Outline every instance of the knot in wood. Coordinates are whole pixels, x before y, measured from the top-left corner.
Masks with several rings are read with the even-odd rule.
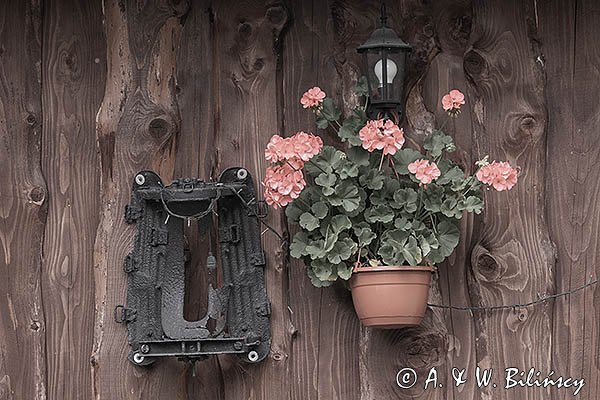
[[[423,333],[421,334],[410,338],[410,342],[405,347],[409,352],[407,355],[408,366],[418,369],[425,369],[435,365],[442,365],[448,350],[448,342],[444,336],[436,333]]]
[[[160,118],[155,118],[150,121],[148,129],[150,135],[157,139],[162,139],[168,135],[171,130],[171,125],[164,118],[158,117]]]
[[[171,7],[176,17],[181,17],[189,11],[190,7],[189,1],[187,0],[169,0],[170,7]]]
[[[251,36],[252,32],[252,26],[250,23],[246,22],[241,22],[239,26],[238,27],[238,32],[241,37],[245,39],[246,39]]]
[[[477,279],[484,282],[495,282],[501,279],[504,271],[498,259],[490,252],[478,243],[473,250],[471,260],[473,271]]]
[[[519,126],[520,136],[529,138],[535,141],[543,135],[545,128],[543,121],[543,119],[531,114],[524,114],[519,119]]]
[[[29,126],[33,126],[36,125],[37,121],[36,117],[32,114],[28,114],[26,118],[26,122]]]
[[[274,25],[280,25],[284,24],[287,20],[287,12],[282,5],[277,5],[268,8],[266,12],[266,16],[270,23]]]
[[[46,191],[44,187],[40,186],[35,186],[30,190],[28,195],[31,202],[37,205],[41,205],[44,201],[46,196]]]
[[[488,68],[486,60],[475,50],[471,50],[464,56],[463,66],[466,73],[473,78],[479,77],[485,74]]]
[[[257,58],[255,61],[253,66],[254,70],[258,72],[258,71],[262,70],[265,64],[264,60],[261,58]]]

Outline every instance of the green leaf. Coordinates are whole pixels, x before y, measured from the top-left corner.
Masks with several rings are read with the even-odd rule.
[[[326,173],[322,173],[315,179],[315,183],[323,187],[331,187],[335,185],[337,178],[335,174],[331,173],[330,174]]]
[[[306,254],[313,260],[323,257],[325,253],[326,255],[325,248],[325,240],[320,239],[318,240],[313,240],[305,249]]]
[[[333,234],[338,234],[342,232],[351,228],[352,224],[348,216],[341,214],[332,217],[329,223],[329,227]]]
[[[454,148],[454,144],[452,138],[446,135],[442,131],[436,130],[426,137],[423,143],[423,148],[429,151],[432,157],[439,157],[444,150],[449,151]]]
[[[405,231],[406,230],[410,229],[412,226],[412,225],[408,220],[408,219],[404,217],[400,217],[395,220],[394,225],[397,229]]]
[[[409,213],[414,213],[417,209],[417,205],[418,195],[416,191],[411,188],[404,189],[400,189],[396,190],[393,196],[394,201],[389,204],[394,208],[399,209],[403,209]]]
[[[484,206],[484,202],[480,197],[476,196],[470,196],[465,199],[460,201],[458,204],[458,209],[462,211],[473,212],[480,214]]]
[[[343,181],[335,187],[335,194],[328,198],[329,202],[334,206],[342,206],[346,212],[350,212],[354,211],[359,207],[360,203],[360,197],[358,188],[354,185],[347,181]]]
[[[383,188],[384,184],[385,176],[384,172],[376,169],[369,169],[368,173],[364,174],[359,177],[359,182],[361,185],[373,190],[379,190]]]
[[[431,251],[430,258],[434,263],[442,262],[446,257],[450,256],[455,248],[458,244],[460,235],[458,227],[454,223],[444,220],[437,224],[436,235],[439,246],[437,249]]]
[[[368,84],[367,79],[365,76],[361,76],[353,87],[352,90],[357,96],[367,96],[368,94]]]
[[[444,194],[444,189],[434,183],[428,185],[427,189],[424,193],[423,203],[425,209],[434,213],[440,212],[440,208],[442,203],[442,198]]]
[[[290,254],[292,257],[300,259],[304,256],[308,256],[307,248],[311,243],[307,233],[303,231],[298,231],[294,236],[292,241],[290,245]]]
[[[326,217],[328,213],[329,209],[326,203],[321,201],[318,202],[312,205],[311,210],[312,212],[317,218],[322,219]]]
[[[425,257],[430,253],[431,249],[431,247],[428,241],[423,235],[419,235],[418,240],[420,249],[421,249],[422,256]]]
[[[338,264],[343,261],[347,260],[356,252],[358,247],[356,243],[349,238],[345,237],[337,241],[334,246],[332,250],[327,254],[327,260],[334,264]]]
[[[382,222],[383,223],[389,223],[393,221],[395,216],[393,210],[389,206],[385,205],[377,205],[368,208],[365,212],[364,215],[365,220],[370,223]]]
[[[361,146],[362,142],[358,134],[358,129],[355,127],[347,123],[346,123],[338,130],[338,135],[343,142],[347,142],[351,145],[356,147],[357,146]]]
[[[355,163],[356,165],[361,166],[370,166],[370,153],[366,150],[361,147],[353,147],[347,150],[347,155],[348,159]]]
[[[330,280],[324,281],[320,280],[316,275],[312,267],[308,267],[307,270],[307,274],[310,279],[312,284],[316,287],[318,288],[331,286],[332,285],[334,281],[328,281]]]
[[[455,183],[462,182],[465,178],[464,173],[459,166],[454,166],[446,172],[442,173],[442,175],[437,179],[436,183],[439,185],[444,185],[450,182]]]
[[[322,103],[322,108],[319,114],[324,117],[326,120],[331,122],[336,121],[340,118],[341,112],[335,105],[331,98],[325,98]]]
[[[294,223],[298,223],[300,217],[303,213],[307,211],[307,208],[302,201],[292,201],[285,209],[286,216],[290,222]],[[301,197],[303,197],[302,195],[301,193]]]
[[[384,263],[387,265],[402,265],[405,260],[403,249],[409,237],[409,233],[397,229],[385,231],[381,238],[381,244],[378,253],[383,259]]]
[[[369,225],[365,223],[354,225],[354,232],[358,240],[359,247],[369,246],[376,237],[376,235],[371,229]]]
[[[422,261],[422,257],[421,250],[418,246],[417,240],[414,236],[410,236],[408,241],[402,249],[402,253],[407,262],[411,265],[418,265]]]
[[[405,175],[409,174],[408,165],[416,160],[424,158],[423,154],[415,150],[409,148],[405,148],[396,152],[394,156],[395,160],[394,164],[394,168],[398,174]]]
[[[462,216],[462,212],[461,211],[457,209],[458,202],[457,201],[454,197],[447,197],[442,203],[440,206],[440,210],[445,216],[453,218],[457,218],[457,216],[455,215]]]
[[[320,223],[318,218],[307,212],[305,212],[300,216],[299,225],[303,228],[309,231],[312,231],[319,227]]]
[[[354,218],[359,215],[360,215],[364,212],[366,205],[367,194],[365,190],[359,186],[358,190],[359,194],[359,202],[358,207],[354,210],[350,212],[345,212],[350,218]]]
[[[349,266],[343,263],[337,266],[337,272],[339,277],[344,280],[349,280],[353,272],[353,270],[352,266]]]
[[[319,129],[325,129],[329,126],[329,122],[322,114],[318,114],[316,118],[316,124]]]
[[[354,164],[353,162],[348,160],[344,160],[337,169],[340,179],[344,180],[348,178],[357,177],[359,173],[359,170],[358,165]]]
[[[309,175],[316,177],[322,173],[331,174],[338,166],[345,156],[344,153],[331,146],[324,146],[320,153],[311,159],[311,161],[305,164],[305,169]]]
[[[337,279],[337,266],[326,261],[322,260],[315,260],[311,262],[309,269],[309,277],[311,277],[311,281],[315,286],[319,287],[324,286],[328,286],[332,283]]]

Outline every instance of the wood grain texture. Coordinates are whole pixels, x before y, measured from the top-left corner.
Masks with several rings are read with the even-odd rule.
[[[466,171],[474,173],[476,157],[472,151],[474,144],[472,122],[472,114],[469,107],[464,107],[458,118],[450,118],[441,108],[441,97],[454,88],[466,92],[467,83],[463,67],[463,56],[466,51],[471,31],[472,13],[470,0],[435,2],[433,10],[433,21],[437,46],[439,51],[432,60],[428,70],[421,82],[420,90],[425,108],[431,112],[437,128],[443,126],[444,131],[453,137],[457,149],[450,157]],[[467,213],[462,219],[460,228],[461,238],[459,245],[451,257],[439,267],[441,296],[440,301],[444,304],[459,306],[469,305],[470,300],[467,288],[467,282],[470,271],[470,253],[473,241],[473,216]],[[475,365],[475,334],[472,316],[468,312],[444,310],[441,314],[448,331],[448,353],[443,367],[438,368],[439,373],[447,377],[452,376],[452,367],[467,368]],[[452,384],[452,380],[446,379],[445,399],[479,398],[476,382],[472,379],[458,387]],[[412,118],[415,124],[414,129],[422,130],[429,125],[422,122],[427,120],[427,114],[417,113],[421,118]]]
[[[212,55],[215,48],[213,41],[214,35],[214,15],[210,1],[204,0],[190,0],[189,10],[182,19],[183,25],[180,42],[177,52],[176,89],[176,98],[181,118],[179,141],[175,157],[174,177],[198,177],[206,181],[218,179],[218,173],[215,169],[215,145],[214,112],[216,107],[214,100],[214,77],[217,73]],[[206,314],[208,296],[207,289],[208,275],[206,265],[206,258],[208,254],[209,240],[199,237],[197,224],[193,224],[185,230],[189,252],[189,260],[186,264],[186,282],[184,316],[189,320],[198,320]],[[189,398],[198,398],[223,399],[224,394],[223,379],[217,357],[210,358],[187,368],[186,377],[187,393]],[[212,252],[217,255],[217,239],[214,229],[212,235]]]
[[[101,5],[95,2],[61,1],[49,1],[45,4],[44,25],[43,93],[42,98],[44,111],[43,130],[44,144],[42,158],[42,165],[49,192],[48,218],[44,238],[43,289],[44,309],[47,316],[46,330],[48,397],[54,399],[91,399],[92,393],[90,357],[94,333],[93,245],[99,217],[99,164],[96,146],[95,119],[105,86],[106,46],[103,33]]]
[[[41,266],[43,234],[47,211],[47,189],[41,170],[41,76],[40,72],[41,54],[41,9],[38,1],[14,1],[0,3],[0,180],[2,187],[0,194],[0,391],[1,399],[45,399],[47,392],[46,379],[45,318],[41,292]]]
[[[282,83],[280,60],[282,42],[289,19],[288,9],[282,2],[230,1],[214,2],[215,43],[217,47],[214,54],[215,88],[214,98],[217,105],[215,112],[216,141],[215,146],[217,172],[233,166],[244,166],[254,178],[258,188],[266,167],[263,150],[271,135],[279,131],[282,125],[281,103]],[[291,334],[291,326],[288,309],[287,277],[288,273],[285,251],[276,237],[272,235],[263,235],[263,244],[267,260],[265,274],[268,295],[272,306],[271,325],[272,342],[270,355],[259,365],[247,365],[236,357],[220,356],[224,382],[225,399],[264,399],[279,398],[289,391],[289,383],[292,379],[288,374],[289,350]],[[281,233],[286,227],[282,212],[270,212],[267,222]]]
[[[531,300],[554,292],[554,250],[548,232],[545,207],[546,116],[543,71],[535,60],[541,54],[536,42],[535,11],[533,2],[511,1],[494,2],[474,1],[473,6],[473,28],[464,62],[470,85],[471,108],[474,115],[476,150],[477,158],[489,153],[491,160],[505,160],[521,168],[519,183],[509,194],[492,191],[485,192],[486,210],[475,234],[477,238],[471,257],[472,274],[469,281],[469,292],[472,303],[481,305],[512,304]],[[534,367],[542,371],[550,371],[552,310],[550,304],[542,304],[532,308],[475,314],[477,364],[483,368],[503,368],[514,367],[524,370]],[[479,389],[481,398],[508,399],[548,399],[550,388],[515,388],[506,391],[500,384],[496,389],[490,387]]]
[[[420,377],[425,377],[430,368],[445,366],[448,350],[448,337],[443,313],[439,310],[429,310],[421,326],[409,329],[389,331],[364,328],[355,320],[355,326],[360,328],[359,340],[357,348],[360,385],[360,400],[391,398],[420,398],[427,399],[446,398],[442,390],[425,390],[422,384],[409,390],[400,388],[396,383],[396,374],[403,368],[414,368]],[[412,146],[419,146],[427,132],[432,130],[433,118],[423,104],[420,82],[431,60],[438,52],[435,42],[432,9],[416,0],[388,4],[389,23],[403,38],[415,47],[409,59],[406,81],[408,89],[407,122],[405,129]],[[362,66],[356,53],[356,47],[364,41],[377,26],[379,14],[379,3],[373,2],[346,1],[335,3],[333,7],[334,21],[334,30],[337,41],[335,60],[342,90],[343,103],[346,109],[352,108],[357,100],[351,93],[352,86],[361,73]],[[436,303],[441,301],[438,282],[435,278],[429,300]],[[440,383],[447,388],[448,375],[440,374]]]
[[[600,55],[595,44],[600,38],[600,28],[597,23],[600,11],[596,2],[585,1],[569,2],[545,1],[538,4],[540,36],[544,52],[544,63],[546,74],[546,93],[548,113],[548,168],[546,173],[548,214],[551,236],[557,247],[556,287],[558,291],[567,291],[588,282],[591,276],[596,277],[600,268],[598,232],[600,213],[597,205],[600,175],[598,165],[600,161],[599,108],[596,100],[592,100],[600,88],[598,82],[600,62]],[[585,378],[586,384],[580,397],[589,399],[597,397],[600,381],[598,342],[598,323],[600,316],[597,287],[555,303],[552,350],[552,365],[565,375]],[[567,399],[571,394],[556,391],[552,393],[552,399]]]
[[[175,97],[176,52],[182,30],[180,18],[188,11],[188,3],[161,1],[144,3],[133,1],[104,1],[105,32],[107,44],[107,82],[102,103],[97,118],[97,133],[101,164],[101,219],[95,245],[95,293],[97,310],[96,314],[92,377],[93,393],[96,399],[154,398],[186,399],[185,365],[175,360],[164,360],[153,368],[145,369],[135,367],[126,359],[129,351],[125,327],[112,321],[112,309],[126,300],[126,276],[122,268],[123,259],[131,247],[134,228],[125,224],[123,210],[129,200],[132,180],[136,173],[143,169],[154,169],[167,183],[172,178],[176,148],[180,125],[180,119]]]
[[[349,291],[342,284],[322,290],[313,288],[300,262],[291,259],[270,232],[263,235],[268,293],[272,304],[273,349],[265,362],[252,366],[230,356],[214,357],[193,367],[175,360],[162,360],[146,370],[129,364],[126,328],[113,322],[112,309],[126,300],[126,275],[121,268],[124,256],[130,249],[135,229],[124,224],[123,213],[135,172],[147,168],[157,170],[166,182],[179,175],[213,179],[227,166],[245,166],[254,177],[259,191],[266,164],[262,150],[271,135],[314,130],[314,115],[300,107],[299,98],[306,89],[318,84],[347,111],[358,101],[350,90],[361,69],[355,49],[378,26],[379,0],[243,0],[92,0],[30,0],[2,2],[0,11],[0,217],[0,399],[137,399],[141,398],[245,400],[490,399],[572,399],[572,391],[540,388],[477,388],[473,379],[458,388],[453,385],[450,368],[494,368],[500,385],[504,367],[531,368],[586,379],[580,399],[596,399],[600,390],[600,288],[596,287],[550,303],[521,310],[487,313],[429,310],[421,327],[390,331],[362,329],[353,310]],[[458,305],[493,305],[520,302],[582,285],[599,271],[600,112],[597,95],[600,89],[600,7],[595,0],[403,0],[387,2],[392,27],[413,46],[405,84],[407,117],[403,124],[410,146],[419,146],[425,135],[446,122],[439,98],[450,89],[467,90],[467,103],[460,116],[443,127],[458,143],[453,159],[471,171],[474,161],[486,154],[522,167],[518,185],[509,193],[486,192],[486,214],[463,219],[460,246],[441,268],[432,286],[430,302]],[[203,245],[191,231],[187,238],[193,255],[187,272],[187,311],[192,318],[206,307]],[[443,388],[402,390],[395,385],[396,372],[403,367],[416,368],[422,384],[430,368],[436,366]],[[268,223],[287,235],[294,231],[280,212],[271,212]],[[339,145],[331,133],[319,132],[327,143]]]
[[[349,291],[343,285],[322,289],[314,288],[307,276],[303,263],[290,258],[289,287],[289,298],[294,331],[290,360],[292,377],[303,384],[290,386],[290,399],[358,399],[359,393],[358,361],[357,354],[359,327],[354,313]],[[330,97],[341,103],[340,77],[337,71],[337,64],[330,50],[336,45],[332,11],[330,3],[321,1],[293,2],[291,11],[293,18],[290,29],[285,38],[283,58],[284,94],[283,98],[284,116],[284,128],[282,134],[288,136],[300,130],[315,132],[314,114],[300,105],[299,99],[307,89],[317,85],[324,89]],[[325,141],[335,144],[331,132],[318,131]],[[297,228],[290,226],[291,234],[295,233]]]

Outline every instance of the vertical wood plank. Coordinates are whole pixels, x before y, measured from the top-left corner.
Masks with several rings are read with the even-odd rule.
[[[280,59],[282,39],[289,17],[287,8],[281,2],[221,1],[214,3],[215,21],[215,36],[212,44],[216,46],[214,65],[216,88],[214,100],[217,105],[215,112],[215,131],[216,170],[220,171],[233,166],[244,166],[254,178],[258,190],[266,167],[263,150],[271,135],[278,132],[282,124]],[[268,294],[272,306],[271,325],[272,341],[270,354],[260,365],[247,365],[236,357],[220,356],[224,379],[225,399],[264,399],[287,398],[292,378],[287,375],[291,326],[288,313],[287,268],[284,250],[276,237],[265,234],[262,239],[267,261],[265,274]],[[282,212],[270,212],[268,223],[280,232],[286,227]]]
[[[174,2],[166,1],[146,2],[109,0],[103,3],[107,49],[107,82],[101,107],[97,117],[97,133],[101,164],[101,215],[94,253],[96,314],[92,377],[93,393],[96,399],[146,398],[151,397],[174,399],[187,399],[184,365],[176,360],[163,360],[153,368],[136,368],[126,359],[129,351],[125,327],[114,323],[112,316],[113,308],[126,300],[126,276],[122,268],[124,257],[131,248],[135,227],[126,225],[123,217],[124,207],[129,201],[132,179],[137,172],[143,169],[156,170],[167,183],[172,178],[175,152],[181,123],[175,97],[176,52],[182,30],[180,18],[189,10],[187,1]]]
[[[539,21],[547,79],[546,94],[548,113],[548,157],[551,161],[546,174],[549,222],[552,238],[557,247],[557,290],[563,292],[587,283],[591,276],[596,277],[600,268],[598,237],[600,220],[597,202],[600,185],[600,171],[597,166],[600,161],[599,108],[597,101],[600,55],[596,44],[600,37],[600,28],[597,23],[600,13],[596,3],[592,1],[561,2],[548,0],[538,3]],[[552,356],[553,365],[561,374],[585,379],[586,384],[580,396],[592,398],[598,395],[600,381],[598,339],[598,322],[600,318],[599,288],[594,287],[555,302]],[[565,399],[571,397],[570,393],[554,391],[552,399]]]
[[[214,17],[211,2],[207,0],[191,0],[189,11],[182,20],[183,26],[180,45],[177,54],[176,97],[181,116],[180,137],[176,155],[174,177],[198,177],[205,180],[218,179],[218,173],[215,169],[215,161],[214,96],[214,79],[218,72],[214,68],[212,55],[215,50],[213,44]],[[208,239],[199,237],[196,223],[186,230],[190,255],[190,260],[186,267],[186,304],[184,312],[188,320],[196,320],[203,317],[207,309],[207,278],[206,257],[208,253]],[[222,399],[224,395],[223,380],[217,357],[211,357],[204,361],[196,363],[193,370],[189,367],[186,376],[188,398],[199,398]],[[218,241],[213,230],[212,250],[215,255]]]
[[[423,380],[432,367],[441,368],[445,365],[448,354],[448,338],[443,311],[430,309],[420,327],[397,330],[379,330],[361,327],[356,354],[358,358],[360,383],[360,400],[370,400],[388,398],[412,398],[429,399],[446,398],[443,390],[424,390],[422,383],[410,389],[402,389],[396,383],[396,375],[402,368],[413,368]],[[414,46],[408,65],[405,83],[408,89],[407,112],[407,122],[404,127],[411,146],[417,146],[432,128],[433,118],[423,104],[420,82],[437,50],[435,44],[432,8],[414,0],[388,4],[388,22],[399,35]],[[361,66],[355,48],[366,40],[379,23],[380,2],[343,1],[334,3],[334,27],[338,42],[335,54],[336,67],[340,77],[345,108],[352,108],[356,101],[350,88],[361,74]],[[441,303],[438,279],[433,280],[430,301]],[[447,388],[448,375],[440,373],[438,382]],[[360,326],[357,319],[355,325]]]
[[[475,234],[478,239],[471,256],[472,275],[468,286],[472,304],[485,305],[510,304],[529,301],[554,292],[554,250],[549,238],[544,205],[544,185],[546,158],[546,117],[543,73],[536,59],[540,54],[536,39],[534,2],[510,1],[473,1],[474,18],[469,50],[465,56],[464,66],[471,85],[471,106],[474,117],[477,158],[489,153],[492,160],[506,160],[522,169],[519,182],[509,193],[490,191],[485,193],[486,209]],[[552,321],[551,310],[548,303],[528,308],[475,314],[477,363],[483,368],[500,368],[515,367],[524,370],[533,366],[542,371],[550,371],[551,327]],[[514,388],[506,391],[502,385],[480,389],[482,398],[509,399],[548,399],[550,388]]]
[[[472,114],[469,107],[463,107],[461,114],[455,118],[450,118],[441,106],[441,97],[453,89],[458,89],[465,93],[467,89],[467,83],[463,67],[463,56],[466,50],[471,32],[471,1],[443,1],[434,3],[433,12],[433,21],[439,51],[432,60],[429,68],[421,83],[422,104],[434,115],[436,128],[443,127],[444,132],[453,137],[457,149],[450,157],[467,172],[474,173],[476,156],[471,153],[474,146],[472,123]],[[460,226],[460,242],[454,253],[439,268],[439,278],[442,303],[457,306],[469,305],[470,300],[467,288],[467,281],[470,271],[470,250],[472,246],[473,215],[465,213]],[[467,368],[469,375],[473,370],[476,363],[473,319],[468,312],[445,310],[441,312],[448,331],[448,352],[444,367],[438,368],[439,374],[451,377],[453,367]],[[479,398],[479,390],[473,378],[457,388],[449,378],[443,388],[438,390],[444,392],[447,399]],[[416,130],[423,130],[423,126],[418,126],[420,121],[416,119],[412,121]],[[408,99],[411,105],[418,102]]]
[[[99,217],[99,163],[97,157],[95,129],[95,118],[101,101],[105,83],[106,51],[102,25],[102,11],[100,2],[57,1],[48,0],[44,8],[43,92],[42,97],[44,113],[43,126],[44,144],[42,162],[49,193],[49,209],[44,239],[43,288],[44,309],[47,316],[46,333],[48,380],[48,397],[52,399],[88,399],[92,397],[92,390],[90,357],[94,331],[93,245]]]
[[[47,395],[44,334],[46,329],[43,304],[41,294],[41,265],[43,234],[47,211],[47,191],[41,168],[41,44],[41,8],[38,1],[7,1],[0,4],[0,178],[2,186],[0,196],[0,311],[0,399],[45,399]]]
[[[359,331],[348,290],[342,286],[322,289],[314,288],[307,277],[304,264],[298,260],[290,259],[289,292],[291,315],[294,330],[291,352],[290,374],[298,383],[291,385],[290,399],[357,399],[359,395],[359,386],[357,350]],[[327,1],[308,1],[304,2],[293,2],[291,11],[293,20],[290,30],[286,35],[283,49],[284,127],[282,134],[288,136],[300,130],[317,133],[313,113],[302,108],[299,99],[308,88],[318,85],[337,101],[341,100],[341,88],[332,49],[336,46],[332,15],[332,4]],[[325,142],[329,142],[332,138],[330,134],[319,131]],[[296,228],[292,227],[292,236]]]

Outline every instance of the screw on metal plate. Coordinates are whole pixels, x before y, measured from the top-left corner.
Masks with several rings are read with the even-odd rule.
[[[250,351],[248,354],[248,360],[251,362],[257,362],[259,358],[259,356],[257,352],[255,351]]]

